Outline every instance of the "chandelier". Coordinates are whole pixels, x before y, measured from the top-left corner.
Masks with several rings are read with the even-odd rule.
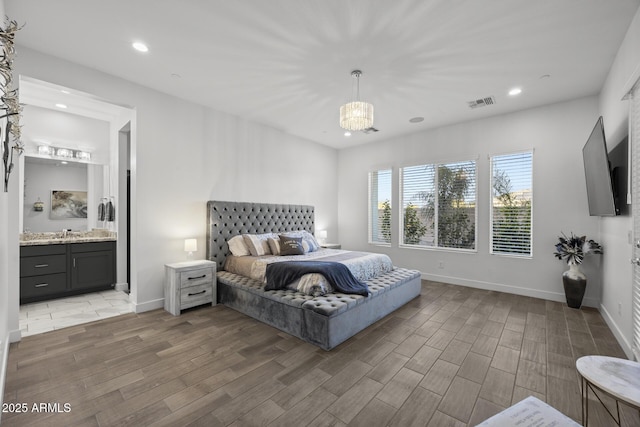
[[[360,101],[359,92],[359,79],[363,72],[359,70],[353,70],[350,75],[356,79],[356,97],[354,101],[345,104],[340,107],[340,126],[344,129],[351,131],[357,131],[367,129],[373,127],[373,105],[366,102]]]

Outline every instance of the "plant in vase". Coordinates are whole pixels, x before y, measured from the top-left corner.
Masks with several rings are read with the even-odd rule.
[[[602,254],[602,249],[601,245],[591,239],[587,239],[586,236],[577,236],[572,233],[569,238],[563,232],[555,246],[555,257],[566,262],[570,269],[566,271],[562,275],[567,305],[572,308],[580,308],[586,288],[586,276],[580,271],[579,266],[583,261],[585,256],[591,254]]]

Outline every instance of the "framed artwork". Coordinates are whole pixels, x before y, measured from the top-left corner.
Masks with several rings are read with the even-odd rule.
[[[51,199],[51,206],[50,219],[60,219],[87,218],[87,191],[52,190]]]

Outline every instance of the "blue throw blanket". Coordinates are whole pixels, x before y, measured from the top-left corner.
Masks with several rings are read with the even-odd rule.
[[[306,274],[315,273],[322,274],[336,291],[348,294],[355,294],[368,296],[369,292],[366,284],[357,280],[346,266],[338,262],[314,261],[285,261],[268,264],[266,268],[266,281],[265,290],[272,290],[285,289],[288,284],[291,283]]]

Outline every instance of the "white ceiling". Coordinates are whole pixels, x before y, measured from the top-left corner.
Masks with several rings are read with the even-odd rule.
[[[20,45],[72,61],[206,106],[255,121],[307,139],[338,148],[372,142],[443,125],[485,117],[599,93],[625,33],[639,5],[639,0],[224,0],[5,0],[6,15],[26,26],[15,36],[19,54]],[[351,100],[353,80],[349,73],[354,69],[362,69],[361,98],[375,105],[375,134],[356,133],[346,138],[338,124],[339,105]],[[472,110],[467,101],[494,95],[496,104]],[[150,51],[144,55],[133,50],[130,44],[138,39],[148,44]],[[521,86],[524,92],[516,98],[506,94],[514,86]],[[423,123],[409,123],[410,117],[424,116]]]

